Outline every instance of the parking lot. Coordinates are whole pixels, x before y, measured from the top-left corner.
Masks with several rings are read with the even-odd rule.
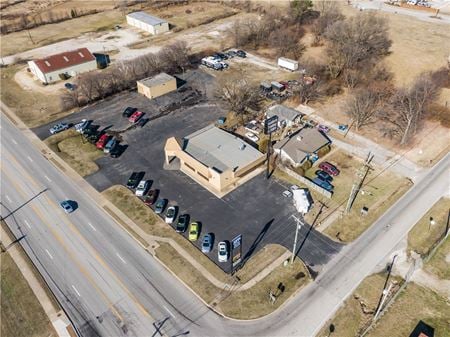
[[[243,255],[246,259],[268,243],[279,243],[292,250],[296,225],[293,215],[298,215],[291,199],[283,197],[282,193],[286,188],[273,178],[267,180],[264,174],[260,174],[224,197],[219,199],[180,171],[163,169],[165,140],[173,136],[182,138],[216,121],[218,117],[225,115],[226,111],[214,97],[214,78],[199,70],[185,74],[186,83],[182,92],[176,92],[151,100],[135,92],[127,92],[97,103],[61,120],[72,124],[84,118],[91,119],[102,128],[121,132],[122,143],[129,146],[119,158],[103,157],[98,160],[99,171],[85,178],[100,192],[113,185],[125,184],[132,171],[146,171],[145,178],[153,181],[152,188],[160,189],[160,198],[169,199],[169,205],[179,206],[179,214],[189,214],[192,221],[201,222],[201,235],[210,232],[215,234],[214,250],[207,255],[225,271],[229,271],[230,263],[217,263],[217,242],[224,240],[230,240],[239,234],[243,234]],[[298,242],[300,247],[299,256],[313,269],[318,271],[342,246],[305,225],[301,229]],[[145,112],[150,121],[143,127],[128,129],[129,123],[121,114],[127,106],[135,107]],[[48,130],[51,125],[47,125],[34,130],[42,140],[49,136]],[[194,243],[198,248],[201,240]]]

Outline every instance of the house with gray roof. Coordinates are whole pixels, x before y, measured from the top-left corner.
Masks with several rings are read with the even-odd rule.
[[[274,146],[275,153],[279,154],[282,160],[287,161],[295,167],[301,166],[304,163],[318,154],[319,150],[331,144],[333,142],[323,133],[315,128],[303,128],[295,134],[278,142]]]
[[[138,28],[154,35],[160,34],[169,31],[169,23],[165,20],[151,15],[142,11],[138,11],[140,12],[135,12],[131,13],[126,16],[127,23],[130,25]]]
[[[266,114],[266,118],[269,118],[275,115],[278,116],[278,125],[280,128],[284,127],[288,127],[292,126],[300,121],[303,116],[303,114],[297,110],[280,104],[277,104],[267,109]]]

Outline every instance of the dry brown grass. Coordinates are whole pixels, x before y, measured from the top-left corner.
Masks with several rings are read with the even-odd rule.
[[[1,254],[1,277],[0,281],[1,305],[1,321],[0,336],[22,337],[37,336],[55,337],[57,335],[52,325],[36,297],[13,260],[8,253]]]

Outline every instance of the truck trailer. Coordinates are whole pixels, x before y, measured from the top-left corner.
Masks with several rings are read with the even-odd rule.
[[[295,71],[298,70],[299,66],[298,62],[297,61],[282,57],[278,58],[278,66],[282,68],[287,69],[291,71]]]

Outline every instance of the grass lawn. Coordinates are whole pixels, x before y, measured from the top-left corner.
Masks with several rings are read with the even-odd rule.
[[[238,319],[254,319],[268,314],[281,306],[294,293],[309,283],[310,279],[309,275],[303,263],[300,259],[295,259],[294,263],[286,266],[280,265],[262,280],[252,287],[246,290],[233,292],[218,303],[218,309],[227,316]],[[268,293],[269,289],[277,296],[276,302],[272,305],[269,301]],[[277,288],[280,283],[284,284],[285,290],[281,293]]]
[[[352,337],[356,336],[360,329],[368,323],[373,316],[377,306],[380,295],[382,291],[386,276],[385,274],[374,274],[364,279],[354,292],[344,303],[331,320],[325,325],[317,336],[320,337],[328,336],[330,323],[335,326],[335,332],[331,335],[334,337]],[[395,278],[391,278],[393,281]]]
[[[1,84],[0,97],[3,102],[14,110],[17,115],[27,126],[32,127],[38,126],[46,123],[52,120],[55,120],[70,112],[61,112],[61,109],[59,101],[59,96],[55,95],[45,95],[41,93],[23,90],[14,79],[15,73],[25,66],[23,65],[13,65],[0,69],[1,79]]]
[[[410,283],[385,314],[380,320],[376,326],[367,336],[370,337],[382,337],[386,336],[399,337],[409,336],[420,320],[435,328],[435,336],[450,336],[450,303],[434,292],[428,289],[415,284],[416,283]]]
[[[0,336],[5,337],[56,337],[57,335],[52,326],[48,318],[34,294],[18,268],[8,253],[1,254],[1,275],[0,286],[1,292],[1,325]]]
[[[408,234],[408,250],[412,250],[422,255],[426,255],[445,230],[447,222],[448,213],[450,209],[450,198],[441,198],[418,222]],[[430,224],[431,216],[435,222],[434,226]],[[447,268],[450,269],[450,264]]]
[[[447,237],[446,239],[437,250],[430,260],[429,260],[425,266],[425,270],[434,274],[440,278],[446,280],[450,280],[450,237]]]
[[[77,37],[84,33],[89,32],[102,31],[112,29],[116,24],[120,24],[124,22],[124,18],[119,10],[113,10],[72,19],[58,23],[40,26],[29,30],[31,36],[34,42],[34,45],[31,41],[26,30],[12,33],[6,35],[2,35],[1,44],[1,56],[11,55],[28,50],[51,44],[60,41]]]
[[[95,145],[88,142],[78,133],[72,129],[51,136],[45,140],[45,143],[57,154],[65,161],[78,173],[82,176],[86,176],[92,174],[98,170],[98,167],[95,160],[103,156],[103,152],[97,149]]]

